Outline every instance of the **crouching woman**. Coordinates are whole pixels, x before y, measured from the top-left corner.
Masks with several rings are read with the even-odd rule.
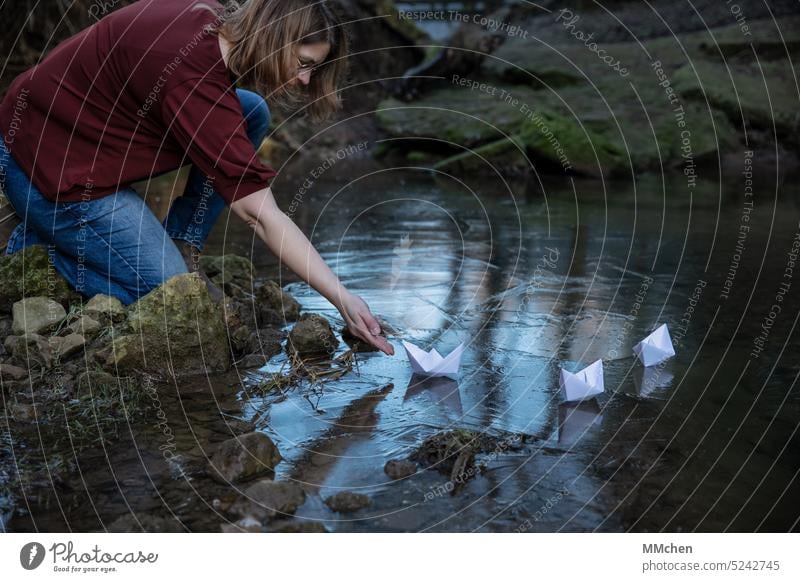
[[[340,22],[324,0],[252,0],[232,10],[212,0],[143,0],[116,10],[54,48],[41,63],[14,79],[0,106],[0,168],[1,186],[21,221],[9,236],[7,254],[34,244],[49,245],[56,269],[82,295],[111,294],[128,305],[172,276],[196,269],[197,255],[226,205],[257,234],[284,264],[338,308],[352,333],[391,355],[394,348],[380,335],[380,326],[363,300],[345,288],[297,226],[278,208],[269,184],[277,173],[258,159],[256,150],[270,127],[268,102],[307,106],[312,117],[320,122],[340,107],[339,89],[345,67],[347,41]],[[162,224],[129,184],[187,165],[192,166],[184,194],[175,199]],[[238,82],[256,90],[236,88]]]

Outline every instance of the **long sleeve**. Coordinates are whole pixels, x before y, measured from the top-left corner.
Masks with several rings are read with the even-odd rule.
[[[236,200],[268,186],[277,172],[261,163],[253,145],[246,134],[246,123],[235,91],[214,79],[193,78],[186,80],[181,80],[174,85],[166,84],[161,106],[161,112],[170,134],[184,150],[192,163],[213,180],[213,187],[229,205]]]

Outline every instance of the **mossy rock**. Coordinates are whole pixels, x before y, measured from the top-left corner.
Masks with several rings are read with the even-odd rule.
[[[800,124],[800,115],[797,110],[797,96],[795,83],[784,62],[765,62],[749,65],[726,65],[722,63],[698,61],[680,68],[674,75],[674,87],[681,95],[702,105],[706,102],[723,111],[734,124],[741,125],[743,119],[746,126],[771,130],[774,124],[778,134],[790,138],[792,143],[800,143],[795,134]]]
[[[252,285],[253,272],[254,268],[252,263],[248,258],[233,254],[228,254],[219,256],[200,256],[200,267],[210,279],[218,286],[223,287],[227,285],[234,284],[249,290]]]
[[[320,315],[307,313],[302,316],[298,322],[289,333],[287,347],[290,352],[294,352],[300,355],[311,355],[332,354],[338,346],[338,341],[328,321]]]
[[[106,366],[112,370],[136,370],[145,371],[159,378],[183,377],[202,373],[222,372],[230,368],[231,360],[222,308],[211,299],[204,283],[198,273],[188,273],[174,277],[129,307],[127,319],[119,334],[113,341]]]
[[[33,245],[13,254],[0,256],[0,311],[10,312],[14,303],[26,297],[41,296],[47,297],[59,303],[65,307],[78,298],[77,294],[69,288],[68,284],[55,269],[52,264],[46,247],[41,245]]]

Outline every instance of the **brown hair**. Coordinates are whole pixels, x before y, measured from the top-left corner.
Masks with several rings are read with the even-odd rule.
[[[348,38],[339,17],[325,0],[250,0],[231,12],[229,5],[219,19],[215,30],[232,45],[228,57],[228,68],[243,82],[264,96],[270,104],[287,107],[309,101],[308,109],[314,121],[323,121],[341,108],[340,86],[347,68]],[[312,44],[326,41],[330,46],[330,52],[322,64],[314,68],[307,87],[291,87],[288,83],[296,76],[297,58],[294,51],[297,44]],[[197,7],[209,7],[200,2]]]

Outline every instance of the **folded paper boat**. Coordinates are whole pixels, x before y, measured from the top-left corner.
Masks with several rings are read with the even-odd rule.
[[[403,340],[402,344],[408,356],[413,371],[426,376],[438,376],[453,375],[457,374],[460,366],[460,362],[464,347],[463,343],[460,344],[445,357],[441,356],[434,348],[427,352],[413,344]]]
[[[645,367],[654,366],[674,356],[675,353],[668,329],[667,324],[663,324],[644,339],[633,347],[633,351],[636,356],[642,363]]]
[[[572,373],[562,368],[560,372],[560,388],[564,401],[571,402],[590,399],[604,392],[603,367],[602,360],[598,360],[577,373]]]

